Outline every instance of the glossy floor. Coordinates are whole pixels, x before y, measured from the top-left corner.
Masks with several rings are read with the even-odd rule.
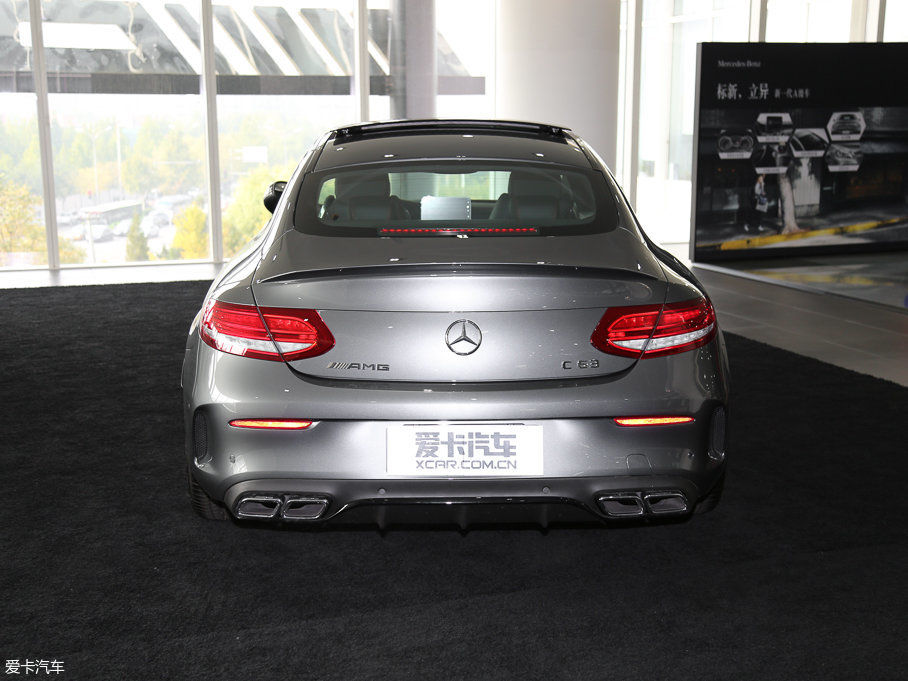
[[[868,291],[864,290],[861,297],[852,297],[805,286],[803,280],[796,286],[782,285],[775,280],[722,268],[695,266],[694,271],[708,291],[716,307],[722,327],[728,331],[800,354],[817,358],[835,365],[888,380],[908,387],[908,311],[903,307],[868,301]],[[879,279],[872,286],[879,286]]]
[[[908,250],[883,253],[855,255],[800,256],[768,260],[735,262],[727,265],[729,269],[782,283],[792,287],[841,295],[895,307],[904,310],[908,309]]]

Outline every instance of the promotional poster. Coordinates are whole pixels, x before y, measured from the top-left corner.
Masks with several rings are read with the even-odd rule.
[[[698,89],[694,147],[691,258],[696,261],[827,252],[908,248],[908,87],[908,43],[781,44],[761,43],[705,43],[698,46]]]

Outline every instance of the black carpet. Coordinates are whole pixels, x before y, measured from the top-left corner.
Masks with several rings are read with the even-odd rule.
[[[715,511],[685,523],[616,529],[429,531],[422,530],[301,532],[203,521],[192,513],[186,496],[178,383],[185,332],[207,286],[202,283],[0,291],[0,403],[3,407],[0,449],[0,657],[4,660],[58,660],[64,669],[56,678],[77,680],[252,679],[636,679],[807,680],[903,679],[907,677],[908,449],[904,435],[908,389],[729,335],[733,388],[730,465],[724,500]]]

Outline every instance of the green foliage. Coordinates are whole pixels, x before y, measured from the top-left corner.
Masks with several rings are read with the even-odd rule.
[[[40,196],[42,192],[42,184],[38,144],[37,129],[32,120],[12,120],[4,121],[0,120],[0,172],[8,181],[28,187],[31,193]]]
[[[27,186],[7,180],[5,176],[0,173],[0,264],[6,264],[8,257],[14,253],[27,254],[46,263],[46,250],[43,225],[36,218],[36,209],[39,199],[32,194]],[[33,261],[29,264],[39,264]]]
[[[56,197],[65,203],[75,194],[88,195],[116,188],[122,176],[124,197],[150,199],[175,194],[186,195],[205,188],[204,137],[200,119],[166,115],[143,117],[135,128],[100,105],[93,113],[66,113],[65,117],[51,119],[51,137]],[[244,110],[224,114],[219,121],[221,156],[225,177],[242,177],[224,214],[225,255],[232,256],[254,237],[270,218],[261,201],[270,182],[289,178],[297,160],[305,151],[317,131],[299,120],[298,113],[265,107],[263,111]],[[10,227],[8,216],[0,238],[0,253],[32,253],[27,258],[46,257],[44,230],[36,218],[43,189],[37,124],[33,116],[0,118],[0,178],[31,193],[28,216],[13,221],[17,227]],[[127,260],[208,258],[210,246],[205,229],[205,213],[198,207],[184,215],[174,243],[159,254],[149,252],[148,242],[134,229],[127,241]],[[253,168],[242,160],[242,149],[251,146],[265,147],[272,166]],[[61,262],[69,264],[85,262],[85,246],[60,239]],[[4,200],[3,212],[6,217],[16,210],[17,203]],[[111,200],[111,196],[96,197],[96,202]],[[290,131],[286,136],[273,134],[277,130]]]
[[[105,162],[104,147],[101,138],[103,134],[100,129],[65,127],[57,126],[55,130],[54,151],[54,169],[56,189],[58,194],[80,193],[93,195],[95,187],[94,177],[97,167],[95,160],[100,164]],[[100,191],[108,187],[106,178],[99,172],[98,186]]]
[[[207,225],[207,215],[198,204],[192,204],[175,216],[173,221],[176,228],[176,233],[171,248],[166,250],[168,259],[203,259],[209,257],[209,250]]]
[[[259,103],[253,114],[248,110],[235,110],[219,109],[218,134],[222,168],[229,174],[247,171],[248,167],[238,161],[244,147],[251,146],[267,147],[268,151],[268,164],[294,166],[305,153],[311,144],[323,131],[323,126],[300,115],[294,106],[287,106],[278,98],[260,97],[256,99]]]
[[[78,246],[71,239],[61,239],[59,243],[60,260],[62,264],[81,264],[85,262],[86,258],[86,250]]]
[[[205,174],[203,143],[201,136],[191,136],[183,129],[171,128],[163,138],[158,141],[153,160],[158,166],[156,170],[159,181],[156,188],[163,194],[183,193],[191,188],[204,186]]]
[[[167,127],[165,122],[152,118],[146,118],[140,128],[132,151],[127,157],[123,164],[123,180],[126,191],[133,194],[142,194],[150,188],[157,187],[160,180],[154,160],[155,151],[159,140],[166,134]]]
[[[144,194],[154,190],[163,195],[181,193],[204,185],[204,141],[202,135],[157,118],[146,118],[138,132],[134,143],[130,144],[127,139],[121,139],[123,162],[122,170],[124,189],[130,194]]]
[[[150,259],[147,239],[140,226],[141,218],[139,213],[134,213],[127,235],[126,248],[126,261],[146,261]]]
[[[224,252],[226,257],[232,257],[256,235],[271,217],[263,204],[263,197],[268,186],[275,181],[289,178],[293,167],[287,166],[266,167],[261,166],[245,176],[239,183],[231,203],[223,213]]]

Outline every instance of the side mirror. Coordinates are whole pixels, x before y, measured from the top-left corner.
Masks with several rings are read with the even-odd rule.
[[[282,194],[286,188],[287,182],[285,181],[278,181],[270,184],[265,193],[263,200],[264,205],[269,212],[273,214]]]

